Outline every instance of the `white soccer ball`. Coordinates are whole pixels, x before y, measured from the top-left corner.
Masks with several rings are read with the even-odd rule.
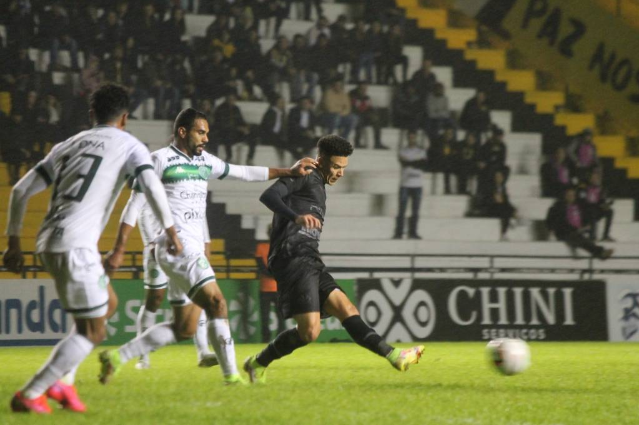
[[[500,372],[505,375],[514,375],[524,372],[530,366],[531,362],[530,350],[526,342],[520,339],[499,338],[491,341],[486,345],[486,350],[489,362]]]

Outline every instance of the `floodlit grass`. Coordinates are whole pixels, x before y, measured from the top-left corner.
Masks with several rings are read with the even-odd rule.
[[[50,417],[10,413],[8,405],[12,395],[37,369],[49,354],[50,348],[0,348],[0,402],[0,424],[221,424],[487,424],[576,424],[639,424],[638,396],[639,392],[639,345],[599,343],[531,343],[533,365],[524,375],[504,377],[491,370],[485,362],[484,343],[428,343],[422,361],[405,373],[397,372],[384,360],[353,344],[317,344],[300,349],[292,355],[270,365],[267,385],[247,387],[223,387],[219,368],[197,369],[194,347],[173,346],[152,354],[152,369],[137,371],[131,361],[107,387],[98,383],[97,350],[88,358],[79,370],[77,384],[81,396],[90,410],[82,416],[55,409]],[[238,363],[263,347],[256,345],[238,345],[237,350]]]

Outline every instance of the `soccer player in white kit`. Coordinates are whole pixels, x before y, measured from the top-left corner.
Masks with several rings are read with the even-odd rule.
[[[150,155],[146,147],[137,139],[124,131],[127,122],[129,99],[126,89],[113,83],[102,86],[90,96],[90,119],[97,125],[55,146],[52,151],[13,187],[9,204],[9,215],[7,231],[9,245],[3,256],[4,263],[11,271],[19,272],[24,264],[20,244],[20,234],[23,218],[29,198],[45,189],[53,182],[53,191],[48,213],[41,226],[37,239],[37,252],[45,268],[53,277],[60,300],[65,310],[73,315],[75,324],[70,333],[56,345],[46,363],[12,398],[11,407],[14,412],[52,413],[46,397],[57,400],[64,408],[80,412],[86,409],[78,397],[74,386],[60,381],[64,375],[75,370],[97,344],[104,340],[106,333],[106,316],[117,306],[117,298],[109,285],[109,279],[103,267],[97,244],[120,192],[129,175],[137,179],[162,227],[166,232],[170,252],[178,256],[182,249],[161,182],[154,173]]]
[[[149,205],[142,199],[144,195],[137,184],[133,188],[129,201],[131,203],[144,203],[138,217],[134,215],[138,208],[125,208],[124,212],[130,213],[121,217],[123,225],[134,227],[137,220],[144,245],[143,259],[145,298],[136,318],[136,337],[155,324],[157,312],[165,296],[168,285],[168,278],[156,261],[153,254],[154,246],[154,241],[162,232],[162,227],[155,217]],[[198,326],[193,339],[196,348],[199,367],[211,367],[218,364],[217,356],[209,350],[206,313],[202,311],[198,322]],[[202,232],[204,243],[204,253],[208,254],[210,241],[209,230],[206,220],[202,220]],[[148,353],[141,356],[136,365],[136,369],[148,369],[150,365],[150,357]]]
[[[119,349],[105,351],[100,354],[101,366],[100,382],[106,383],[119,371],[122,365],[132,359],[170,344],[193,337],[202,308],[208,317],[208,335],[217,355],[226,385],[242,382],[235,359],[234,345],[229,326],[226,301],[216,281],[214,272],[202,250],[203,245],[201,223],[206,217],[206,196],[208,188],[208,180],[229,178],[247,181],[264,181],[285,176],[302,176],[310,173],[317,161],[307,158],[299,161],[290,169],[278,169],[250,166],[240,166],[228,164],[203,150],[208,140],[209,125],[204,114],[188,107],[178,115],[174,124],[174,144],[152,153],[155,170],[164,185],[184,250],[181,255],[174,255],[165,248],[164,235],[156,239],[155,258],[169,278],[168,298],[173,308],[173,322],[158,323]],[[118,239],[107,264],[114,268],[118,267],[122,260],[126,242],[133,226],[121,221]],[[127,204],[123,217],[136,216],[142,205],[132,202]]]

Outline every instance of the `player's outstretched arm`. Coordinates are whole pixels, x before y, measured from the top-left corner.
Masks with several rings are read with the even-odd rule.
[[[51,182],[35,169],[31,169],[22,179],[20,179],[12,189],[9,202],[8,221],[6,232],[8,239],[8,247],[4,252],[3,259],[4,265],[11,271],[15,273],[21,272],[24,262],[20,242],[20,235],[23,219],[29,198],[46,189]]]
[[[283,177],[300,177],[310,174],[317,165],[317,161],[310,158],[305,158],[298,161],[290,168],[270,168],[258,166],[243,166],[231,164],[227,164],[228,168],[228,172],[225,177],[231,179],[252,182],[260,182]]]
[[[161,183],[155,172],[150,169],[146,169],[139,174],[137,178],[141,188],[145,195],[146,199],[158,220],[164,229],[167,235],[167,241],[169,252],[173,255],[179,255],[182,251],[182,245],[178,238],[171,212],[164,188]]]
[[[106,272],[109,276],[120,267],[123,261],[126,247],[129,237],[136,224],[140,212],[146,203],[146,199],[144,194],[133,190],[121,216],[119,229],[114,247],[106,256],[104,262],[104,267]]]
[[[299,177],[303,176],[308,175],[316,168],[318,164],[316,160],[308,157],[297,161],[292,167],[287,169],[283,168],[269,168],[269,180],[272,179],[284,177]]]
[[[299,225],[308,228],[321,228],[321,221],[312,215],[311,214],[301,215],[296,214],[284,201],[284,198],[294,191],[293,187],[286,185],[283,181],[278,181],[261,194],[260,200],[265,206],[275,213],[285,217]]]

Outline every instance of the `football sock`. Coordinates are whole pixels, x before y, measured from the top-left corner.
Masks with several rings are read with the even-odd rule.
[[[201,356],[206,354],[210,354],[209,344],[208,340],[207,319],[205,311],[203,310],[200,316],[198,321],[198,325],[193,340],[197,350],[198,358],[201,358]]]
[[[272,362],[292,353],[293,351],[308,344],[302,340],[297,329],[298,328],[291,328],[281,333],[271,342],[268,345],[263,351],[256,356],[256,361],[262,366],[267,367]]]
[[[40,396],[66,373],[79,365],[91,352],[94,346],[90,340],[83,336],[73,332],[59,342],[54,348],[48,360],[43,366],[22,389],[22,392],[26,398],[32,399]]]
[[[73,385],[75,381],[75,378],[79,364],[75,366],[74,366],[69,372],[60,379],[64,384],[69,385]],[[69,333],[69,335],[77,333],[75,324],[73,324]]]
[[[208,321],[208,336],[218,358],[222,372],[225,377],[231,375],[238,374],[238,371],[236,362],[234,342],[231,335],[228,319],[224,318],[214,318]]]
[[[170,322],[164,322],[151,327],[143,333],[119,348],[120,359],[122,364],[134,358],[151,352],[167,345],[172,344],[177,342],[175,335]]]
[[[155,324],[157,312],[152,312],[147,310],[144,305],[140,307],[139,312],[137,316],[136,324],[137,336],[141,335],[144,332],[149,328]]]
[[[379,334],[362,320],[360,315],[355,315],[345,319],[342,323],[343,326],[355,342],[361,346],[383,357],[387,357],[393,350],[393,348],[385,342]]]

